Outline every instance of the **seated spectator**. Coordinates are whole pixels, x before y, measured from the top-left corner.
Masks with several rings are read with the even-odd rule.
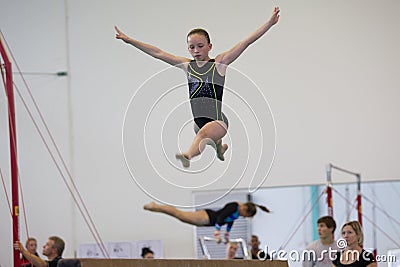
[[[143,247],[142,250],[141,257],[144,259],[154,259],[154,252],[148,247]]]

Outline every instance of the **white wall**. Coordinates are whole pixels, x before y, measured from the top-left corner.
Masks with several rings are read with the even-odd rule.
[[[255,86],[251,87],[246,75],[258,86],[270,105],[275,119],[277,147],[275,162],[264,186],[324,183],[324,165],[329,162],[363,173],[363,180],[399,179],[398,155],[400,130],[398,116],[400,110],[397,104],[400,68],[399,36],[397,31],[399,2],[387,0],[378,4],[374,1],[297,1],[293,2],[257,1],[251,4],[241,1],[207,1],[203,3],[135,1],[67,1],[68,19],[63,1],[18,1],[0,0],[0,22],[1,28],[23,72],[54,72],[68,69],[67,50],[69,46],[70,69],[68,78],[47,75],[25,76],[74,176],[76,184],[104,241],[121,241],[135,239],[162,239],[165,246],[165,257],[194,257],[192,245],[193,229],[165,216],[143,212],[141,206],[151,199],[134,182],[127,169],[122,151],[122,123],[129,100],[145,80],[168,66],[114,39],[114,25],[120,26],[127,34],[176,54],[186,56],[185,34],[191,29],[200,26],[209,30],[214,46],[212,56],[229,48],[263,23],[269,17],[274,4],[282,9],[281,20],[270,32],[246,51],[232,66],[239,71],[229,70],[224,109],[230,119],[231,148],[226,163],[217,162],[200,174],[185,174],[171,167],[160,149],[160,136],[154,127],[149,143],[153,162],[167,180],[188,188],[169,186],[159,179],[143,152],[143,116],[139,115],[136,126],[130,119],[126,130],[128,162],[138,182],[159,199],[183,206],[190,206],[193,189],[220,189],[234,186],[247,187],[256,172],[252,187],[262,182],[273,158],[274,138],[273,122]],[[49,235],[58,234],[67,240],[66,256],[72,256],[77,244],[94,241],[78,211],[72,208],[73,201],[19,100],[17,100],[18,138],[21,178],[28,218],[29,234],[37,237],[41,245]],[[148,110],[161,94],[175,85],[185,83],[185,77],[178,71],[167,70],[165,79],[162,74],[153,79],[153,90],[142,90],[135,104]],[[1,230],[1,264],[8,267],[12,249],[9,221]],[[187,97],[186,87],[172,95],[178,99],[164,102],[159,113],[165,116]],[[190,110],[183,105],[181,113],[172,115],[166,128],[177,132]],[[172,160],[178,144],[176,137],[167,135],[168,140],[162,142]],[[239,96],[246,101],[261,119],[262,126],[260,131]],[[186,146],[193,137],[190,127],[184,128],[179,144]],[[8,153],[1,153],[0,166],[8,176]],[[257,147],[262,140],[265,146],[258,171],[256,171],[260,151]],[[3,200],[1,206],[2,218],[11,218]],[[213,152],[209,149],[199,165],[212,158]],[[350,181],[352,177],[336,175],[337,181]],[[1,125],[6,125],[5,111],[1,113]],[[204,185],[220,175],[220,179],[212,185]],[[17,77],[19,89],[27,94],[21,82]],[[1,136],[4,141],[7,134],[2,126]],[[25,240],[26,234],[22,232],[21,239]],[[243,139],[246,129],[249,137]]]

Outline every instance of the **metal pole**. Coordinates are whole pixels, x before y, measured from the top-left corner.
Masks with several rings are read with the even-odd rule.
[[[376,222],[376,207],[375,203],[376,199],[375,187],[373,186],[371,186],[371,189],[374,201],[372,208],[372,217],[374,222]],[[373,249],[373,254],[376,261],[377,251],[377,240],[376,229],[377,228],[373,227]]]
[[[199,241],[201,246],[202,252],[206,259],[211,259],[211,257],[207,247],[205,243],[205,241],[204,237],[199,237]]]
[[[13,91],[12,68],[11,64],[2,39],[0,35],[0,52],[3,59],[6,72],[5,86],[8,103],[8,111],[9,131],[10,153],[11,177],[12,205],[12,219],[13,239],[13,243],[19,240],[19,206],[18,183],[18,176],[17,153],[16,130],[14,96]],[[20,256],[19,251],[13,249],[14,263],[14,267],[20,267]]]
[[[346,206],[346,221],[349,221],[350,220],[351,206],[347,205]],[[350,197],[349,187],[346,183],[345,192],[345,196],[347,200],[351,198]]]
[[[331,164],[329,164],[332,169],[334,169],[347,173],[353,175],[358,176],[361,174],[357,173],[344,169]]]
[[[362,214],[361,193],[361,178],[360,174],[358,174],[356,175],[357,179],[357,202],[358,220],[359,222],[362,226]]]
[[[333,217],[333,208],[332,189],[332,164],[328,164],[326,169],[327,177],[327,187],[326,191],[327,195],[328,215],[332,217]]]

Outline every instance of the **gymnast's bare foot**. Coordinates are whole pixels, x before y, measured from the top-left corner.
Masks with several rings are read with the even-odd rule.
[[[218,140],[216,143],[216,149],[218,160],[219,158],[222,162],[223,161],[225,160],[224,155],[224,154],[228,148],[228,145],[226,144],[222,144],[222,140]]]
[[[157,206],[158,204],[154,202],[150,202],[150,203],[144,205],[143,208],[143,209],[151,211],[155,211],[157,210]]]
[[[184,168],[189,168],[190,166],[190,160],[183,154],[177,154],[175,155],[176,159],[177,159],[181,161]]]

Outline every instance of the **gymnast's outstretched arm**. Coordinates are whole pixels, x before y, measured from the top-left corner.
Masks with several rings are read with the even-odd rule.
[[[216,63],[221,63],[218,65],[218,70],[220,74],[224,75],[226,70],[227,65],[231,64],[234,61],[243,53],[246,48],[257,40],[261,37],[274,25],[279,21],[279,14],[280,10],[279,7],[275,7],[271,16],[269,20],[260,27],[254,32],[227,51],[220,54],[215,58]]]
[[[115,25],[116,35],[116,39],[118,39],[122,40],[126,43],[130,44],[138,49],[155,58],[163,61],[169,64],[185,70],[187,68],[187,64],[183,64],[190,62],[190,59],[186,58],[187,57],[176,56],[166,52],[157,47],[134,39],[130,37],[125,34],[116,26]]]

